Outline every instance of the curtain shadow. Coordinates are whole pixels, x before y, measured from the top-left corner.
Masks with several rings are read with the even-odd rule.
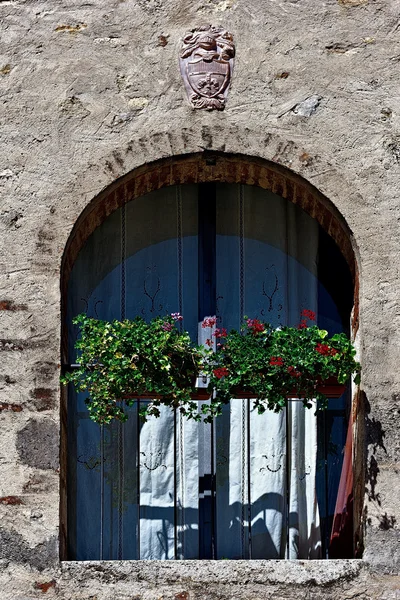
[[[235,502],[226,507],[226,513],[230,515],[226,535],[231,541],[228,552],[226,544],[222,553],[218,552],[218,541],[216,551],[217,558],[223,559],[238,560],[249,557],[249,547],[242,549],[242,539],[251,540],[251,554],[253,558],[262,559],[285,559],[286,531],[285,499],[282,495],[275,493],[266,493],[250,505],[246,503]],[[143,537],[146,527],[144,521],[153,521],[159,523],[159,528],[155,530],[159,548],[154,548],[154,539],[149,544],[153,549],[153,555],[145,558],[160,559],[175,559],[174,552],[170,550],[174,545],[174,507],[169,507],[141,505],[141,546],[143,546]],[[198,549],[197,555],[193,552],[196,544],[198,548],[199,512],[196,508],[184,508],[185,514],[185,526],[177,528],[177,546],[179,555],[183,547],[187,549],[190,556],[182,558],[198,558]],[[273,532],[269,531],[265,522],[268,510],[274,512],[276,526]],[[242,522],[240,518],[241,514],[250,515],[250,507],[253,514],[258,515],[252,522],[250,528],[248,521]],[[298,522],[298,515],[292,515],[294,522]],[[154,531],[153,525],[149,530]]]

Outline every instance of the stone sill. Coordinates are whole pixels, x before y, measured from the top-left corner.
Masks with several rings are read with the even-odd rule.
[[[160,585],[183,584],[216,585],[277,584],[327,586],[344,580],[349,581],[358,577],[367,563],[359,559],[343,560],[232,560],[187,560],[177,561],[173,560],[103,561],[65,561],[61,563],[62,576],[66,579],[94,578],[116,583],[122,580]]]

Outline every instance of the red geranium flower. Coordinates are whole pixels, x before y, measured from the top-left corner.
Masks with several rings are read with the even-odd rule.
[[[315,321],[316,317],[316,313],[313,311],[309,309],[303,309],[301,313],[301,316],[311,321]]]
[[[290,365],[287,369],[287,371],[292,377],[296,377],[297,378],[301,376],[301,373],[298,371],[297,371],[295,367],[291,366]]]
[[[318,352],[322,355],[331,356],[335,356],[338,352],[336,349],[332,348],[327,344],[318,343],[315,349]]]
[[[270,363],[268,363],[272,366],[279,366],[279,367],[283,366],[284,362],[282,358],[283,357],[279,357],[273,356],[270,359]]]
[[[326,344],[318,343],[317,342],[316,351],[322,355],[328,355],[329,353],[329,346]]]
[[[179,313],[171,313],[171,316],[174,321],[181,321],[183,320],[183,316]]]
[[[248,318],[247,323],[248,328],[252,330],[253,335],[255,335],[264,331],[265,327],[263,323],[257,319],[249,319]]]
[[[208,317],[204,319],[202,323],[202,328],[204,328],[213,327],[216,323],[216,317]]]
[[[228,375],[229,373],[228,369],[224,367],[220,367],[213,370],[214,376],[219,379]]]
[[[216,328],[213,334],[213,336],[217,337],[218,338],[222,338],[227,337],[227,332],[226,328]]]

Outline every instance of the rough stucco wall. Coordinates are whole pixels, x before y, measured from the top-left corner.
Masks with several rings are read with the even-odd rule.
[[[400,565],[400,437],[398,430],[400,407],[399,269],[400,257],[398,182],[400,167],[400,124],[398,80],[400,53],[400,2],[393,0],[202,0],[70,0],[3,0],[0,4],[1,35],[0,62],[1,159],[0,164],[0,408],[0,542],[2,598],[22,600],[57,594],[60,598],[245,598],[291,598],[295,581],[305,598],[400,598],[400,584],[396,576]],[[116,566],[65,566],[61,573],[58,558],[59,474],[58,470],[60,306],[59,283],[61,256],[73,225],[88,202],[119,177],[149,160],[209,149],[260,156],[290,168],[313,184],[334,203],[352,229],[358,250],[360,273],[360,347],[362,359],[366,441],[368,446],[364,515],[366,528],[364,561],[341,571],[323,582],[317,577],[327,569],[326,565],[304,566],[314,572],[303,580],[294,564],[281,562],[279,579],[270,578],[271,564],[260,565],[260,577],[248,567],[199,565],[189,574],[178,566],[122,565],[119,573]],[[187,102],[176,61],[180,40],[186,30],[202,22],[225,25],[234,35],[238,54],[226,111],[218,114],[192,110]]]

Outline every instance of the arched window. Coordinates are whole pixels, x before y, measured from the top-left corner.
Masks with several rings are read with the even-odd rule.
[[[129,422],[100,426],[89,419],[83,395],[68,390],[68,558],[78,560],[108,559],[283,558],[316,558],[329,556],[329,541],[343,459],[349,408],[349,394],[329,401],[329,410],[318,415],[293,400],[282,413],[254,414],[251,400],[233,399],[212,425],[191,422],[165,408],[160,418],[141,423],[138,417],[138,401],[127,410]],[[77,362],[74,347],[77,333],[70,320],[82,311],[103,320],[156,316],[179,311],[192,338],[197,341],[199,323],[205,316],[216,315],[220,325],[228,329],[239,328],[244,315],[269,321],[274,325],[297,325],[302,308],[316,311],[319,325],[332,333],[348,331],[353,298],[352,281],[347,265],[334,242],[310,216],[289,201],[261,188],[245,185],[208,183],[167,187],[134,200],[115,211],[91,234],[75,261],[68,283],[66,324],[70,363]]]

